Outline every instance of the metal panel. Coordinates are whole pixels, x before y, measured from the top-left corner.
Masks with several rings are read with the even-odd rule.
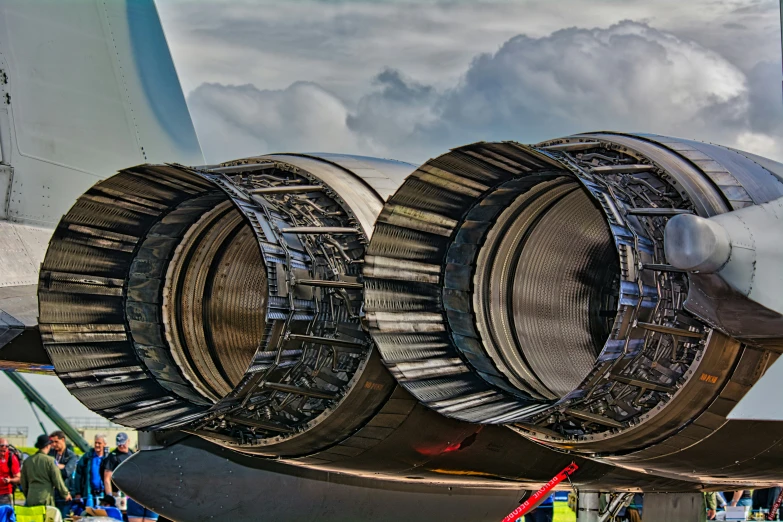
[[[3,219],[7,217],[7,208],[9,203],[11,184],[12,183],[13,171],[12,167],[0,164],[0,219]],[[0,120],[0,136],[2,136],[4,132],[8,132],[2,127],[2,123]]]
[[[38,270],[46,252],[47,245],[52,233],[51,229],[11,223],[0,220],[0,269],[0,287],[4,287],[37,284],[38,278]]]
[[[754,342],[779,338],[783,335],[783,277],[780,272],[783,261],[783,197],[773,201],[743,208],[707,219],[694,216],[677,216],[667,224],[665,239],[670,261],[676,268],[690,272],[691,287],[686,305],[694,314],[733,336]]]
[[[721,187],[729,200],[739,203],[744,201],[755,204],[765,203],[783,196],[783,182],[760,164],[744,154],[729,148],[718,145],[691,140],[642,134],[641,137],[648,139],[669,147],[676,146],[677,153],[689,159],[717,184]],[[722,173],[731,177],[734,181],[727,184],[722,184],[717,176]],[[731,191],[732,186],[739,187],[740,191]],[[734,208],[742,208],[746,205],[734,205]],[[775,162],[768,160],[771,169]]]
[[[382,208],[382,201],[370,184],[357,183],[357,178],[352,172],[341,165],[304,155],[288,154],[272,154],[263,157],[294,165],[312,174],[328,185],[344,199],[359,221],[365,234],[371,237],[376,219]],[[335,159],[339,158],[344,160],[347,156],[333,155]]]
[[[306,155],[320,158],[338,165],[354,173],[372,187],[385,202],[411,173],[416,169],[416,165],[395,160],[361,156],[326,153],[309,153]]]
[[[124,167],[146,161],[174,161],[190,164],[203,163],[202,157],[152,0],[105,2],[80,1],[60,4],[11,0],[0,4],[0,38],[7,67],[0,66],[0,82],[9,92],[0,102],[8,110],[9,122],[6,128],[0,110],[0,141],[3,146],[3,162],[14,166],[14,177],[8,207],[8,219],[52,226],[79,196],[98,180]]]
[[[756,163],[768,171],[782,182],[783,182],[783,163],[777,162],[761,156],[747,152],[734,149],[730,149],[735,151],[735,152],[744,156],[750,160]]]
[[[227,515],[234,522],[279,522],[309,520],[341,522],[349,520],[371,520],[375,522],[418,521],[437,519],[471,522],[498,520],[516,506],[523,490],[519,484],[500,489],[489,487],[473,489],[445,485],[435,486],[414,485],[298,469],[266,460],[239,455],[191,438],[164,449],[143,451],[124,462],[114,473],[113,478],[122,490],[158,513],[176,520],[211,522]]]

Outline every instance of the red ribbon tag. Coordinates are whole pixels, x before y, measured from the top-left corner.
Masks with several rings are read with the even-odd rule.
[[[573,462],[565,468],[548,482],[543,487],[533,494],[517,508],[504,518],[502,522],[513,522],[521,517],[539,505],[550,493],[553,488],[575,472],[578,468],[577,464]]]

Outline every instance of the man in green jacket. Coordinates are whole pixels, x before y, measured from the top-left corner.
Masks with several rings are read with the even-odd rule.
[[[21,473],[21,485],[26,498],[26,507],[43,505],[48,506],[55,506],[54,491],[55,487],[65,500],[70,501],[71,496],[63,480],[59,469],[53,458],[48,455],[51,448],[51,443],[48,435],[40,435],[37,440],[35,446],[39,451],[34,455],[25,460]]]

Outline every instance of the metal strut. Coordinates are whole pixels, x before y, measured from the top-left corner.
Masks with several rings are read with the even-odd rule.
[[[361,268],[353,262],[363,257],[366,239],[358,227],[350,209],[339,204],[331,189],[322,182],[302,171],[263,169],[264,175],[256,175],[257,163],[231,167],[231,174],[204,174],[234,198],[237,205],[249,220],[259,240],[269,279],[269,303],[266,312],[268,326],[250,370],[231,394],[215,406],[199,427],[207,432],[232,436],[245,445],[252,445],[258,437],[283,433],[292,433],[322,412],[335,406],[347,389],[352,376],[366,362],[371,346],[359,323],[358,315],[363,285],[356,281]],[[288,406],[299,403],[295,412]]]

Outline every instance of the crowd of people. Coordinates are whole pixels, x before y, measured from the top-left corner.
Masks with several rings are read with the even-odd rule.
[[[26,458],[12,447],[6,439],[0,439],[0,506],[14,506],[14,491],[18,486],[24,494],[26,507],[39,506],[55,506],[63,516],[75,515],[79,517],[92,516],[104,516],[124,520],[114,495],[119,493],[112,483],[112,475],[119,465],[134,453],[130,448],[128,434],[120,432],[116,437],[116,448],[110,451],[105,435],[97,435],[92,448],[82,456],[78,456],[67,443],[65,434],[61,431],[56,431],[48,435],[40,435],[35,442],[36,453]],[[126,515],[128,522],[148,522],[158,520],[158,515],[127,497]]]

